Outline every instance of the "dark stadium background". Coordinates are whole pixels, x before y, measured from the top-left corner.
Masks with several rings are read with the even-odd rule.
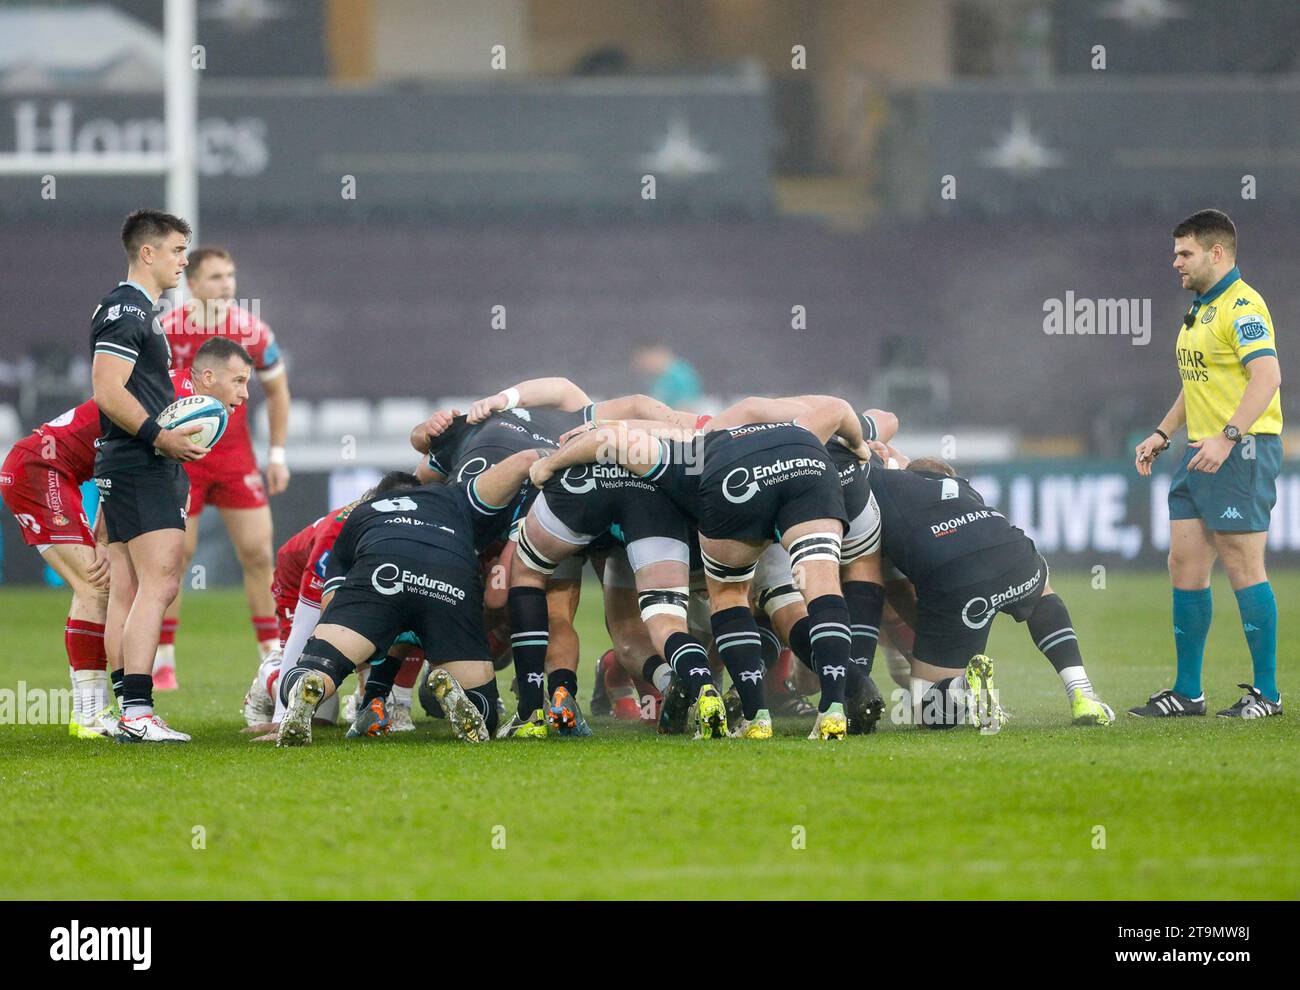
[[[1300,204],[1300,6],[1290,0],[914,0],[693,0],[552,0],[241,2],[200,3],[197,35],[208,56],[199,91],[201,242],[226,244],[240,265],[240,297],[255,298],[286,352],[296,408],[288,454],[295,481],[273,504],[280,541],[384,467],[413,464],[401,417],[447,399],[471,399],[528,376],[565,373],[598,397],[646,388],[629,364],[636,343],[661,339],[696,367],[711,407],[739,394],[826,391],[900,412],[906,450],[948,454],[962,472],[998,483],[998,501],[1063,567],[1115,562],[1161,566],[1159,494],[1132,472],[1132,449],[1177,395],[1172,342],[1189,301],[1170,269],[1172,224],[1202,206],[1225,208],[1241,228],[1240,267],[1271,304],[1285,383],[1298,379],[1295,213]],[[87,331],[90,309],[123,272],[116,226],[131,207],[163,204],[161,179],[66,177],[45,201],[35,176],[0,176],[0,447],[88,395]],[[39,4],[40,15],[71,18],[53,29],[27,4],[0,6],[0,34],[28,42],[0,46],[0,152],[148,150],[161,132],[160,3],[124,1],[97,5]],[[1079,298],[1150,300],[1152,339],[1044,334],[1044,303],[1070,292]],[[1300,563],[1300,470],[1284,466],[1271,540],[1275,565]],[[199,556],[213,584],[237,580],[238,568],[211,512]],[[40,567],[4,516],[3,580],[41,580]],[[356,176],[356,199],[340,196],[341,176]],[[642,197],[644,175],[656,176],[655,199]],[[805,307],[806,329],[792,328],[793,307]],[[505,307],[506,329],[491,328],[496,306]],[[491,67],[495,44],[504,46],[505,68]]]

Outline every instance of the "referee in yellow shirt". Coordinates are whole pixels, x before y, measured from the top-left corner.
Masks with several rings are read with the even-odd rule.
[[[1205,715],[1206,704],[1201,685],[1202,658],[1212,614],[1210,578],[1216,554],[1223,561],[1234,591],[1253,665],[1253,684],[1240,684],[1247,693],[1233,706],[1218,712],[1222,718],[1259,718],[1283,713],[1276,677],[1277,607],[1264,563],[1267,534],[1281,459],[1280,369],[1271,317],[1262,297],[1242,279],[1236,260],[1236,229],[1227,214],[1203,209],[1174,227],[1174,268],[1180,273],[1183,287],[1196,294],[1178,337],[1177,358],[1183,390],[1155,431],[1135,448],[1138,474],[1149,477],[1153,459],[1170,445],[1170,437],[1186,423],[1189,443],[1172,480],[1168,498],[1170,525],[1169,568],[1173,586],[1173,625],[1178,674],[1173,688],[1160,691],[1130,713],[1144,718]]]

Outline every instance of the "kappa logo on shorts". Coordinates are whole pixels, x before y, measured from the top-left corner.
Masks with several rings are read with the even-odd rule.
[[[961,617],[964,624],[970,629],[980,629],[987,625],[1000,607],[1018,600],[1038,585],[1042,573],[1040,567],[1030,579],[1018,585],[1010,586],[1002,592],[996,593],[990,598],[976,597],[968,601],[962,610]]]
[[[1228,506],[1223,512],[1220,517],[1221,519],[1240,520],[1244,518],[1238,509],[1234,506]]]

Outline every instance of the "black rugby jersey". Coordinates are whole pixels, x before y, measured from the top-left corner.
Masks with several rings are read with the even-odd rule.
[[[92,361],[95,355],[104,354],[130,361],[133,367],[125,387],[151,417],[155,417],[175,399],[175,393],[169,374],[171,351],[160,322],[154,315],[154,302],[137,284],[122,282],[102,300],[92,317],[91,331]],[[101,410],[100,415],[101,436],[97,441],[96,470],[153,464],[159,456],[151,444],[139,439],[114,423]]]
[[[559,448],[559,436],[575,427],[591,421],[594,406],[589,405],[576,412],[567,412],[548,407],[522,408],[493,413],[481,423],[469,424],[464,416],[457,416],[449,430],[431,443],[427,459],[428,466],[442,474],[450,481],[460,483],[518,452],[541,447]]]
[[[359,504],[352,509],[333,546],[326,569],[324,591],[334,590],[341,584],[355,561],[366,554],[387,553],[408,558],[424,556],[431,549],[454,553],[474,567],[478,566],[478,551],[495,537],[506,509],[489,505],[478,497],[473,479],[464,485],[433,483],[417,488],[394,491]]]
[[[877,469],[870,471],[869,482],[880,509],[882,525],[882,551],[906,577],[918,586],[930,582],[956,587],[966,583],[980,569],[977,555],[992,548],[1016,544],[1033,544],[1025,534],[994,509],[989,508],[967,479],[920,471]],[[964,561],[960,568],[946,567],[959,559]],[[964,564],[975,561],[970,569]]]

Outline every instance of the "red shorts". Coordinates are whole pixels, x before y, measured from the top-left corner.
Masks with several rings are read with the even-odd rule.
[[[20,442],[9,454],[0,468],[0,497],[19,522],[25,542],[30,546],[69,545],[94,546],[95,541],[83,508],[80,487],[73,478],[59,470],[54,464]]]
[[[190,481],[190,490],[187,517],[197,517],[208,503],[220,508],[251,509],[266,506],[268,502],[262,477],[250,448],[245,457],[242,452],[233,457],[223,452],[219,461],[208,464],[214,455],[210,454],[201,460],[185,464]]]

